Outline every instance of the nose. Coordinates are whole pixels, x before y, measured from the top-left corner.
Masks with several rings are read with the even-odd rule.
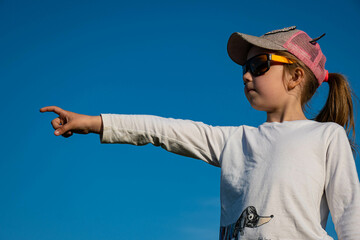
[[[247,83],[252,81],[252,76],[249,71],[244,74],[243,75],[243,80],[245,86]]]

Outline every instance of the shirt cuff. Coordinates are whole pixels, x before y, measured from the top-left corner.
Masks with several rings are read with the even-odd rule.
[[[100,136],[100,142],[103,143],[111,143],[112,129],[112,121],[111,114],[101,114],[103,127],[103,131],[101,135]]]

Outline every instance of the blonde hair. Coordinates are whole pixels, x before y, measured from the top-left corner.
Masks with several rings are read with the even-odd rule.
[[[338,73],[329,73],[328,81],[329,87],[329,92],[327,100],[324,106],[313,120],[320,122],[334,122],[344,127],[347,133],[352,150],[354,154],[358,151],[358,147],[355,142],[355,126],[353,106],[353,98],[357,98],[353,92],[345,76]],[[284,65],[284,71],[291,73],[295,71],[295,69],[299,67],[303,69],[305,73],[305,83],[303,84],[301,96],[301,105],[304,112],[309,107],[308,103],[315,93],[319,85],[318,81],[312,71],[301,61],[289,52],[283,51],[278,51],[276,54],[283,56],[293,61],[295,63]]]

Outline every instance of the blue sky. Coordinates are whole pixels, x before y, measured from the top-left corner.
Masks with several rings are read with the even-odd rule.
[[[153,146],[101,145],[97,135],[79,135],[66,139],[54,136],[50,122],[56,114],[39,114],[39,108],[49,105],[56,105],[71,111],[92,115],[103,113],[147,114],[200,121],[213,125],[231,126],[244,124],[256,126],[265,121],[265,114],[252,109],[244,97],[241,76],[241,68],[231,61],[226,51],[228,37],[235,31],[258,35],[276,29],[296,25],[314,38],[326,33],[325,37],[319,41],[328,60],[326,66],[329,72],[345,73],[355,93],[360,94],[358,71],[360,4],[358,0],[330,1],[301,1],[301,6],[294,1],[237,1],[98,1],[35,1],[0,0],[0,75],[1,79],[0,102],[2,113],[0,122],[2,127],[0,171],[0,239],[8,240],[83,239],[89,240],[102,239],[217,239],[220,219],[219,187],[220,170],[200,161],[175,155]],[[313,110],[307,115],[312,117],[325,101],[328,87],[324,83],[312,101]],[[331,222],[327,231],[336,238]]]

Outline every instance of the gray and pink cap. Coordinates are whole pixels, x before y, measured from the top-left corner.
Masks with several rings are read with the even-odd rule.
[[[314,39],[311,38],[303,31],[296,29],[296,26],[286,28],[272,31],[258,37],[236,32],[231,35],[229,39],[227,48],[230,58],[236,63],[242,65],[246,63],[248,53],[251,47],[254,46],[270,50],[281,51],[287,51],[291,53],[304,63],[314,74],[318,81],[319,85],[323,82],[328,80],[328,72],[325,67],[326,58],[322,52],[319,45],[316,41],[320,39],[323,35],[321,37]]]

